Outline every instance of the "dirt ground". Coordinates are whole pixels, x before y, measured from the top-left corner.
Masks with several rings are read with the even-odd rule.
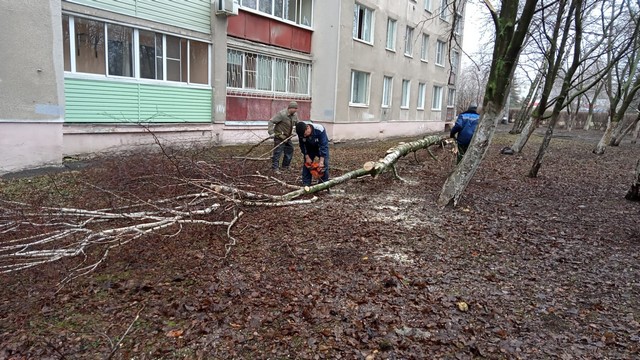
[[[354,180],[319,195],[313,204],[271,208],[227,206],[210,216],[224,218],[241,209],[245,214],[230,232],[237,241],[224,260],[225,245],[231,243],[224,227],[192,226],[144,237],[112,250],[98,269],[59,288],[58,283],[82,260],[81,256],[0,276],[0,359],[498,359],[640,359],[640,204],[624,201],[640,146],[626,142],[598,157],[590,152],[601,133],[563,132],[554,140],[537,179],[526,178],[541,138],[534,135],[522,155],[506,156],[498,152],[515,138],[502,131],[495,139],[458,208],[436,209],[434,204],[443,183],[453,166],[454,155],[447,150],[433,148],[434,160],[426,150],[403,158],[397,167],[406,184],[390,175]],[[80,170],[0,181],[0,199],[20,200],[39,206],[50,205],[100,209],[114,201],[114,195],[151,199],[193,190],[172,185],[162,176],[175,171],[171,163],[150,153],[99,159]],[[251,174],[268,174],[268,161],[237,160],[249,147],[222,147],[191,153],[191,158],[211,165],[208,176],[230,185],[276,194],[288,191],[282,186]],[[331,144],[331,164],[334,176],[381,157],[396,141]],[[299,177],[297,171],[273,176],[294,185]],[[18,235],[3,231],[0,235],[0,247]],[[268,146],[252,151],[252,155],[268,152]],[[300,155],[295,152],[295,165],[300,166]],[[101,255],[101,247],[91,249]]]

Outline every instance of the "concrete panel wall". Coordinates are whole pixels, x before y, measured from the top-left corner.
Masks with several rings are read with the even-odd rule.
[[[64,112],[63,68],[62,41],[61,16],[61,1],[22,1],[0,0],[0,89],[0,167],[0,172],[5,172],[24,169],[42,164],[59,164],[61,160],[62,138],[60,130]]]

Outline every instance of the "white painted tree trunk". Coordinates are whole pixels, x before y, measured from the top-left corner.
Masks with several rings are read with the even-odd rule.
[[[538,120],[530,117],[522,131],[514,142],[511,148],[514,152],[519,153],[521,152],[530,137],[535,130],[538,124]]]
[[[630,131],[636,127],[640,122],[640,113],[632,122],[631,122],[625,126],[622,124],[622,120],[616,128],[611,138],[609,145],[612,146],[619,146],[622,140],[627,134]]]
[[[638,137],[640,134],[640,123],[639,121],[636,125],[636,127],[633,134],[633,139],[630,141],[634,144],[638,143],[637,142]]]
[[[629,191],[628,192],[625,197],[627,200],[636,201],[640,201],[640,158],[637,162],[635,171],[634,176],[634,180]]]
[[[464,190],[467,186],[478,168],[486,153],[496,128],[498,122],[501,118],[502,110],[490,102],[485,107],[469,147],[462,160],[457,166],[447,179],[440,194],[437,202],[440,207],[446,206],[452,203],[454,207],[458,204]]]
[[[589,130],[592,125],[593,119],[593,110],[591,106],[590,107],[589,112],[588,112],[586,121],[585,122],[583,129],[585,130]]]
[[[596,147],[593,151],[594,154],[600,155],[604,154],[606,147],[609,142],[613,128],[612,122],[611,121],[611,117],[609,117],[606,130],[604,132],[602,137],[596,146]]]

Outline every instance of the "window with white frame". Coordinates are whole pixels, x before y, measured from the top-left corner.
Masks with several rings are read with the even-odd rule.
[[[366,7],[357,3],[356,2],[354,9],[353,37],[353,38],[369,43],[373,43],[373,10]]]
[[[435,64],[440,66],[444,66],[445,43],[444,41],[438,40],[436,46],[436,53]]]
[[[422,36],[421,58],[421,60],[426,61],[428,61],[428,57],[429,39],[429,35],[423,33]]]
[[[405,109],[409,109],[410,97],[410,80],[403,79],[402,84],[401,108]]]
[[[458,72],[459,58],[460,57],[458,51],[454,51],[452,52],[451,65],[451,71],[455,74],[459,73]]]
[[[396,42],[397,22],[395,19],[389,18],[388,17],[387,28],[386,49],[395,51],[396,46]]]
[[[424,9],[429,12],[432,12],[432,0],[425,0],[424,3]]]
[[[456,89],[452,88],[449,88],[448,91],[447,102],[447,106],[448,108],[452,108],[455,107],[455,101]]]
[[[418,86],[418,94],[417,105],[417,109],[422,110],[424,110],[425,106],[425,102],[426,84],[424,83],[419,83]]]
[[[405,40],[405,50],[404,54],[407,56],[412,57],[413,39],[414,28],[409,26],[406,27]]]
[[[227,87],[231,89],[246,89],[301,94],[308,95],[310,88],[310,77],[311,65],[306,63],[233,49],[227,49]]]
[[[299,25],[312,26],[312,14],[313,0],[241,0],[240,5],[244,8],[260,12],[288,22],[292,22]]]
[[[432,101],[432,108],[431,110],[435,111],[439,111],[441,110],[442,102],[442,87],[440,86],[434,86],[433,88]]]
[[[210,54],[211,48],[208,43],[135,28],[72,15],[62,14],[64,70],[73,73],[95,74],[109,77],[113,76],[208,85],[210,77]]]
[[[449,8],[449,4],[447,3],[451,0],[441,0],[440,13],[439,15],[440,19],[448,22],[449,20],[450,11]]]
[[[393,78],[388,76],[384,76],[383,79],[382,105],[383,108],[387,108],[391,106],[392,100],[392,88]]]
[[[366,106],[369,102],[369,81],[370,75],[369,73],[353,70],[352,69],[351,78],[351,98],[350,103],[353,105],[362,105]]]

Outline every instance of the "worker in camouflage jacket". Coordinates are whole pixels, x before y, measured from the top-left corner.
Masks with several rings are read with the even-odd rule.
[[[274,147],[272,155],[272,170],[279,171],[280,165],[280,158],[284,152],[281,168],[288,171],[293,155],[293,146],[290,138],[293,132],[293,130],[298,120],[296,113],[298,109],[298,104],[294,101],[289,103],[288,108],[280,111],[269,121],[268,130],[269,135],[274,136]]]
[[[300,149],[304,157],[304,163],[302,167],[302,179],[303,185],[307,186],[311,185],[312,178],[312,174],[308,165],[313,163],[317,163],[317,170],[322,174],[319,180],[321,182],[325,182],[329,180],[329,140],[325,128],[321,125],[308,122],[298,122],[296,125],[296,132],[298,136]]]
[[[450,133],[450,137],[456,139],[458,147],[457,160],[458,164],[462,159],[467,150],[476,129],[480,116],[477,112],[477,105],[473,103],[467,108],[469,109],[458,116],[455,124]]]

